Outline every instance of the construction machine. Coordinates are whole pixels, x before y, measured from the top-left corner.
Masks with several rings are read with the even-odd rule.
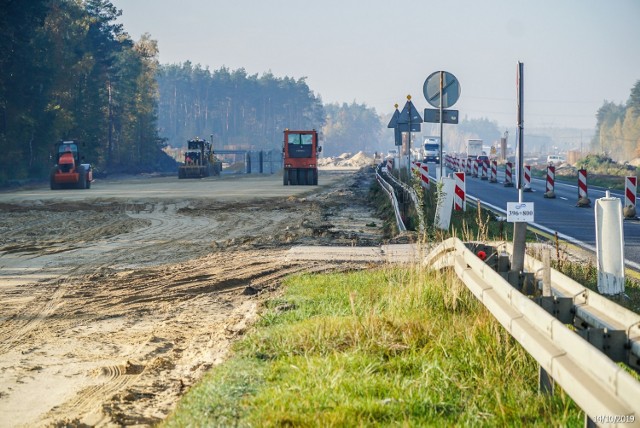
[[[222,167],[222,162],[215,158],[211,143],[196,137],[195,139],[189,140],[187,150],[184,155],[185,157],[184,164],[179,166],[178,173],[178,178],[201,178],[213,175],[220,175]]]
[[[321,146],[318,145],[318,133],[315,129],[309,130],[296,131],[285,129],[284,134],[283,152],[284,162],[283,185],[318,185],[318,179],[317,159],[318,155],[321,151]]]
[[[74,141],[61,141],[55,145],[54,158],[55,164],[50,173],[50,187],[52,190],[64,188],[68,188],[89,189],[93,180],[93,173],[91,164],[81,162],[84,158],[80,156],[79,145]]]

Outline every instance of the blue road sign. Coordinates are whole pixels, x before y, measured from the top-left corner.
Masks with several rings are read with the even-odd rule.
[[[440,107],[440,76],[442,72],[442,108],[448,108],[454,105],[459,98],[461,90],[459,82],[453,74],[445,71],[436,71],[427,77],[423,85],[423,93],[428,103],[432,106],[438,108]]]
[[[418,111],[410,100],[408,100],[399,115],[397,119],[397,124],[418,124],[423,122],[422,118]]]
[[[397,120],[400,113],[399,112],[397,108],[396,108],[394,113],[387,127],[390,128],[396,128],[397,124]]]

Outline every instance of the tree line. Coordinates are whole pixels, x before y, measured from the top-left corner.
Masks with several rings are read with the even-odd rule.
[[[0,183],[12,180],[47,176],[51,163],[49,159],[54,141],[74,139],[80,142],[84,159],[94,164],[98,171],[121,171],[145,165],[150,170],[158,160],[162,142],[157,131],[157,86],[155,78],[158,52],[157,44],[147,35],[135,43],[116,21],[120,13],[108,0],[34,0],[27,2],[15,0],[0,0],[0,148]]]
[[[605,101],[596,114],[597,119],[596,132],[592,141],[592,151],[609,156],[618,161],[629,161],[634,158],[640,157],[640,81],[639,79],[631,89],[630,96],[626,104],[621,104]]]
[[[188,62],[181,64],[164,65],[159,67],[157,78],[159,89],[159,132],[172,146],[179,147],[185,144],[187,140],[195,137],[206,138],[213,136],[214,149],[221,147],[258,150],[270,150],[282,147],[282,133],[284,129],[321,129],[325,121],[325,114],[321,99],[309,87],[304,78],[278,77],[269,72],[261,75],[254,74],[250,75],[242,68],[232,71],[225,67],[213,71]]]
[[[226,146],[260,150],[281,149],[284,128],[321,129],[329,152],[373,150],[379,142],[382,125],[376,111],[363,104],[323,105],[321,98],[310,89],[304,78],[276,77],[270,72],[250,75],[244,69],[230,70],[225,67],[213,71],[190,63],[163,65],[158,64],[158,44],[147,33],[135,42],[117,21],[121,13],[109,0],[0,0],[0,178],[0,185],[13,181],[46,178],[52,165],[51,156],[54,143],[61,140],[79,140],[84,161],[93,164],[97,173],[157,171],[176,167],[161,149],[168,144],[183,146],[193,137],[214,138],[214,147]]]

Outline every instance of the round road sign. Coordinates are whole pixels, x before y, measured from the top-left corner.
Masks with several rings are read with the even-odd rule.
[[[438,108],[440,107],[440,76],[442,72],[442,85],[443,91],[442,104],[442,108],[448,108],[454,105],[459,98],[461,90],[459,82],[453,74],[445,71],[436,71],[427,77],[423,85],[423,93],[428,103],[432,106]]]

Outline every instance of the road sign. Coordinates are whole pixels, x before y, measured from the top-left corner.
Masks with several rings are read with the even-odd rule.
[[[396,107],[394,114],[393,114],[389,123],[387,127],[390,128],[395,128],[397,125],[397,120],[400,113],[399,112],[397,108]]]
[[[424,122],[433,123],[440,123],[440,109],[432,109],[424,108]],[[450,124],[458,124],[458,110],[443,110],[443,123]]]
[[[397,129],[400,129],[401,132],[421,132],[421,124],[423,120],[418,111],[410,100],[408,100],[399,115],[397,119]]]
[[[507,202],[507,222],[525,222],[530,223],[534,221],[534,202]]]
[[[459,82],[453,74],[445,71],[441,72],[437,71],[427,77],[423,85],[423,93],[428,103],[432,106],[438,108],[440,107],[440,76],[442,72],[442,90],[443,94],[442,99],[442,108],[448,108],[454,105],[459,98],[461,90]]]
[[[408,100],[399,115],[397,119],[397,123],[400,124],[419,123],[424,122],[418,111],[410,100]]]

